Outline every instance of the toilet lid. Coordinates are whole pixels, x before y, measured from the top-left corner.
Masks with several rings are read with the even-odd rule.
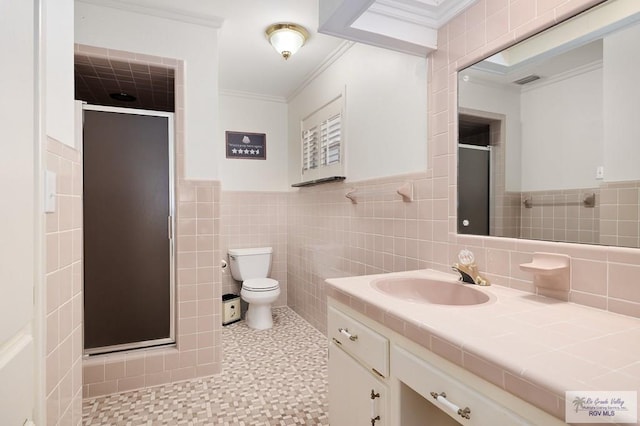
[[[273,279],[267,278],[258,278],[254,279],[249,279],[244,281],[242,287],[247,290],[256,291],[267,291],[277,289],[279,285],[278,281]]]

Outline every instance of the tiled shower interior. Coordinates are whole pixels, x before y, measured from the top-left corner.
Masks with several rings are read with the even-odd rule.
[[[113,60],[118,63],[129,63],[141,66],[173,69],[175,76],[175,93],[176,241],[176,347],[162,348],[111,354],[82,359],[82,336],[73,341],[74,350],[80,360],[77,368],[82,368],[81,394],[85,397],[102,395],[219,373],[221,365],[221,323],[220,310],[216,301],[220,301],[220,264],[213,259],[220,259],[219,247],[220,207],[220,182],[185,180],[184,175],[184,78],[183,63],[172,59],[136,54],[115,50],[76,45],[76,53],[87,57]],[[66,399],[59,398],[55,390],[49,394],[47,405],[50,423],[55,425],[58,419],[64,418],[63,404]],[[77,156],[78,199],[81,193],[81,165],[78,152],[68,148]],[[67,365],[66,360],[53,358],[58,352],[52,352],[52,364]],[[80,396],[72,400],[80,419]],[[48,367],[47,374],[57,373],[58,369]],[[53,289],[48,283],[47,290],[48,297]],[[81,231],[77,243],[81,244]],[[60,245],[60,254],[65,246]],[[64,194],[57,194],[61,199]]]

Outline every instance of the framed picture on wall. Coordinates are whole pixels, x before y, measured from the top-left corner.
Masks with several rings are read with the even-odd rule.
[[[239,132],[233,131],[226,131],[226,158],[233,159],[249,159],[266,160],[266,134],[262,133]]]

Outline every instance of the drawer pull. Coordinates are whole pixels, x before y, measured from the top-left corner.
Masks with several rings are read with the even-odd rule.
[[[375,392],[373,388],[371,391],[370,397],[371,401],[371,426],[375,426],[375,422],[380,420],[380,416],[375,414],[376,412],[376,405],[375,400],[376,398],[380,398],[380,394]]]
[[[358,337],[357,335],[353,335],[350,333],[349,333],[348,329],[344,328],[338,328],[338,331],[342,334],[348,338],[352,341],[356,341]]]
[[[469,407],[465,407],[464,409],[459,408],[458,406],[446,399],[446,395],[443,391],[442,393],[430,392],[431,396],[443,405],[446,409],[455,414],[459,415],[465,419],[470,419],[470,415],[471,411]]]

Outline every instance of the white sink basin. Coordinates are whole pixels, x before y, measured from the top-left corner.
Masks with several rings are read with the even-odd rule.
[[[393,278],[383,278],[371,282],[371,286],[376,290],[392,297],[411,302],[430,304],[458,306],[475,305],[486,303],[490,301],[489,295],[468,285],[457,282],[449,282],[425,278],[405,277],[397,277]]]

